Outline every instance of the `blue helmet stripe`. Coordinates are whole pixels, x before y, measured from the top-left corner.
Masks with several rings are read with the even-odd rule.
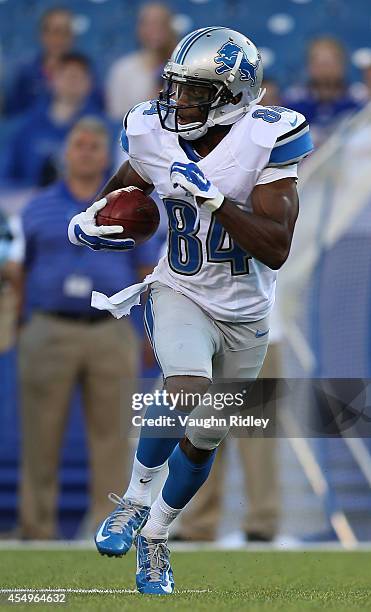
[[[204,28],[195,32],[191,33],[184,42],[179,50],[175,59],[175,62],[181,64],[185,57],[185,56],[189,49],[196,40],[202,36],[207,33],[221,28],[219,27],[207,27],[209,28]]]
[[[192,32],[188,35],[186,37],[183,43],[179,49],[176,56],[174,61],[177,63],[179,63],[179,58],[184,48],[187,44],[190,39],[194,37],[197,33],[199,33],[199,30],[197,30],[197,32]]]
[[[200,34],[205,32],[205,31],[211,29],[209,28],[203,28],[192,32],[187,36],[179,50],[176,56],[175,61],[176,63],[180,63],[184,52],[190,42]]]

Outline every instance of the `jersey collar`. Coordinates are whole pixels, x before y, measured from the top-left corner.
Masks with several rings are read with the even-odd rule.
[[[203,159],[195,150],[189,141],[188,141],[184,139],[180,136],[178,136],[178,140],[179,144],[189,159],[194,162],[198,162]]]

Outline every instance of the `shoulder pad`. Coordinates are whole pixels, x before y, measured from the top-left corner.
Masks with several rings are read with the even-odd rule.
[[[133,107],[124,118],[123,125],[126,132],[127,136],[135,136],[145,134],[160,127],[157,110],[156,100],[152,100],[143,102]]]
[[[257,122],[252,128],[251,136],[253,141],[260,146],[267,147],[272,149],[269,160],[268,166],[280,166],[298,162],[309,154],[313,149],[313,144],[309,131],[309,127],[305,118],[301,113],[282,107],[275,106],[267,107],[256,105],[251,112],[251,118]]]

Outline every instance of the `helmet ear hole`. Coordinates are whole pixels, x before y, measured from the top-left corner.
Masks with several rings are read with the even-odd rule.
[[[234,99],[234,97],[232,93],[229,89],[224,86],[220,94],[220,103],[222,104],[226,104],[231,103]]]
[[[234,105],[238,104],[241,101],[242,97],[242,92],[241,92],[237,94],[237,95],[232,98],[230,102]]]

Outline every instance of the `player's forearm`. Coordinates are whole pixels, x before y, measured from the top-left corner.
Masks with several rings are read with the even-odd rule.
[[[114,174],[108,181],[104,186],[102,190],[99,195],[96,199],[98,200],[104,197],[113,191],[129,185],[124,185],[120,179],[117,174]]]
[[[226,198],[221,208],[215,214],[217,219],[224,227],[236,243],[254,257],[272,269],[279,269],[283,264],[288,256],[291,244],[292,232],[288,231],[287,227],[278,222],[256,214],[243,211]]]
[[[133,186],[137,187],[147,194],[148,194],[153,190],[153,186],[144,181],[132,167],[127,160],[112,177],[108,181],[99,195],[97,199],[101,199],[113,191],[126,187]]]

